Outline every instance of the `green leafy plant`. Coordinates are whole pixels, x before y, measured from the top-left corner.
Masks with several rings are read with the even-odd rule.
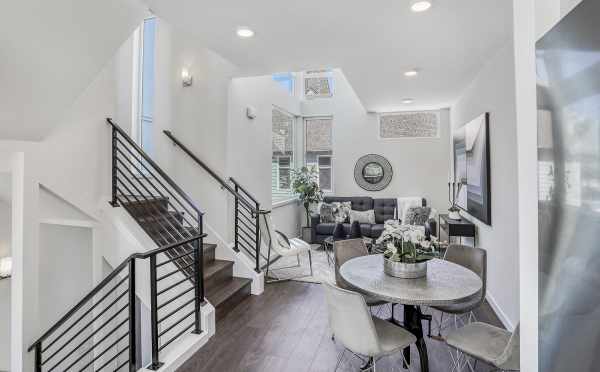
[[[291,171],[292,191],[297,194],[306,211],[306,215],[307,227],[310,226],[310,205],[312,204],[321,202],[323,198],[323,193],[319,186],[318,179],[318,172],[315,167],[309,168],[305,166],[299,169],[295,169]]]

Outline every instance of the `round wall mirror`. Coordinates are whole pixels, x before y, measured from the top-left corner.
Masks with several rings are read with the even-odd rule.
[[[393,174],[391,165],[387,159],[382,156],[374,154],[370,154],[362,157],[356,163],[354,172],[355,180],[360,187],[368,191],[379,191],[385,189],[391,181]]]

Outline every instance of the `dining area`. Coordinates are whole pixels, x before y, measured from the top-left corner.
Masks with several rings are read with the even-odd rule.
[[[440,246],[434,237],[426,237],[412,231],[389,227],[393,232],[371,244],[363,239],[343,239],[333,242],[333,257],[335,272],[335,282],[321,284],[325,294],[331,338],[342,350],[337,357],[336,370],[350,359],[357,361],[361,371],[519,371],[519,326],[512,332],[501,327],[486,303],[487,255],[484,249],[461,245]]]

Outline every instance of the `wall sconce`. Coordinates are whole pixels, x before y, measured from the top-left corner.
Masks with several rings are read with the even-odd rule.
[[[0,259],[0,279],[2,279],[9,278],[12,274],[12,258],[10,257],[5,257]]]
[[[183,68],[181,74],[182,79],[182,83],[183,87],[188,87],[192,85],[193,78],[188,69],[187,68]]]

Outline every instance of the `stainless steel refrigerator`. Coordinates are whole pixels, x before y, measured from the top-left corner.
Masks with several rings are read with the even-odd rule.
[[[540,371],[549,372],[586,371],[600,371],[600,0],[585,0],[538,42],[536,48],[538,107],[539,247],[539,320],[540,332],[539,345]]]

